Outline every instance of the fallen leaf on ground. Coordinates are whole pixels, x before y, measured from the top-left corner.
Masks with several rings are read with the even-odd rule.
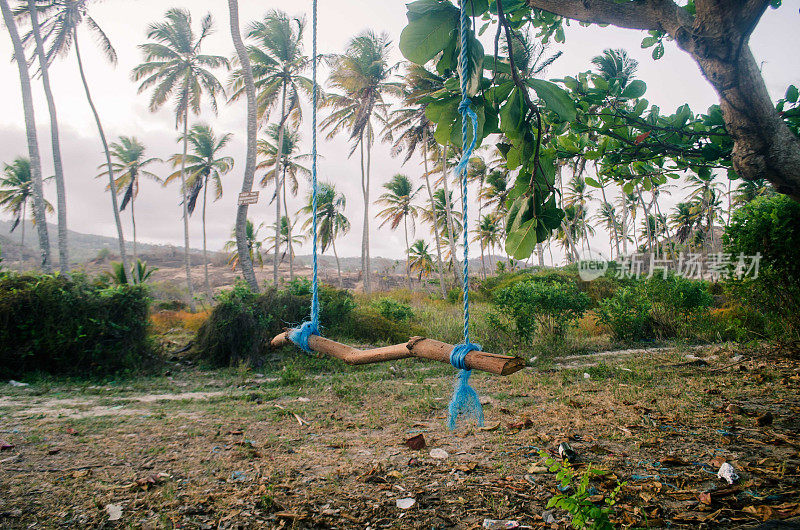
[[[495,423],[489,424],[478,428],[479,431],[493,431],[497,430],[500,426],[501,425],[500,421]]]

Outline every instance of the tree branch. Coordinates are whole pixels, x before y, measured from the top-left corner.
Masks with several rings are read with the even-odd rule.
[[[533,8],[544,10],[567,18],[589,23],[608,24],[628,29],[665,31],[671,34],[680,26],[692,24],[692,16],[670,0],[638,0],[620,3],[610,0],[528,0],[528,5]]]

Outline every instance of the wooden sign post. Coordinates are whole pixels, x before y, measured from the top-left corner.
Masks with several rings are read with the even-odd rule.
[[[259,191],[251,191],[249,192],[243,192],[239,194],[238,199],[238,205],[246,205],[257,204],[259,196]]]

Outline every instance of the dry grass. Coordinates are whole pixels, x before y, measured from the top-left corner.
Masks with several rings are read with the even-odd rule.
[[[211,310],[201,311],[194,313],[182,310],[178,311],[170,311],[166,310],[155,312],[150,316],[150,320],[153,327],[153,331],[158,334],[166,333],[177,328],[196,333],[207,319],[210,316]]]
[[[686,351],[641,351],[631,356],[585,357],[567,369],[528,369],[504,379],[476,373],[474,383],[486,404],[487,432],[469,425],[452,434],[444,426],[446,401],[453,381],[449,367],[407,361],[352,369],[328,360],[300,355],[259,368],[204,372],[176,366],[170,376],[101,385],[37,383],[26,389],[4,388],[0,397],[0,437],[16,446],[0,456],[0,527],[99,527],[107,523],[106,504],[122,506],[122,525],[156,528],[261,528],[266,527],[333,528],[473,528],[486,518],[509,519],[540,528],[547,499],[556,492],[554,476],[536,471],[539,449],[554,453],[559,443],[568,440],[584,462],[605,468],[611,474],[591,484],[602,498],[619,482],[625,482],[614,521],[623,526],[731,527],[794,513],[800,486],[797,389],[800,384],[799,364],[717,347],[691,350],[708,365],[687,364]],[[742,480],[730,489],[713,476],[722,459],[734,464]],[[405,438],[423,433],[429,448],[416,452],[402,445]],[[414,497],[416,505],[405,513],[396,507],[397,498]],[[429,457],[431,447],[446,449],[450,456],[443,461]],[[771,412],[774,423],[758,427],[756,415]],[[554,511],[559,528],[569,523],[565,512]],[[747,356],[737,362],[731,357],[740,352]]]

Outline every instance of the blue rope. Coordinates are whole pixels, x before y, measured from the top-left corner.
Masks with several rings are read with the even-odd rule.
[[[318,105],[317,64],[318,55],[317,44],[317,8],[318,0],[313,0],[312,13],[312,126],[312,236],[313,252],[312,295],[310,319],[289,333],[289,339],[306,352],[311,352],[308,341],[311,335],[319,335],[319,316],[320,312],[319,297],[318,273],[317,238],[317,196],[318,192],[317,177],[317,109]]]
[[[464,324],[463,328],[464,344],[455,345],[450,355],[450,363],[461,372],[457,377],[454,392],[448,408],[449,415],[448,424],[451,430],[455,429],[458,416],[466,414],[474,416],[482,427],[484,419],[482,407],[477,392],[468,384],[471,373],[465,361],[466,355],[471,351],[481,350],[480,346],[469,341],[469,272],[468,205],[467,166],[476,145],[477,135],[477,114],[470,108],[471,102],[468,96],[469,65],[468,58],[468,32],[469,18],[464,4],[466,0],[462,0],[460,18],[460,65],[461,75],[460,84],[462,96],[458,109],[462,117],[462,156],[456,168],[457,175],[461,178],[462,196],[464,261],[463,268],[463,302]],[[468,141],[469,126],[471,122],[472,134],[471,141]]]

